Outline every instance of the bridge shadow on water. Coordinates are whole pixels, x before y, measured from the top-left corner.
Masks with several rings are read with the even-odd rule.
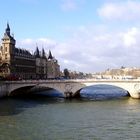
[[[89,101],[102,101],[118,99],[128,96],[128,93],[125,91],[119,88],[110,86],[102,85],[98,85],[96,86],[92,86],[85,88],[80,91],[80,98],[72,99],[73,98],[67,99],[65,99],[63,95],[59,92],[55,90],[50,90],[39,92],[34,92],[26,94],[19,94],[9,97],[0,99],[0,116],[3,116],[16,115],[24,111],[28,108],[33,108],[39,105],[43,105],[43,104],[47,105],[48,104],[67,103],[71,103],[75,102],[76,103],[80,102],[83,103]]]
[[[5,97],[0,99],[0,116],[7,116],[16,115],[23,112],[24,111],[29,108],[34,108],[40,105],[54,104],[64,102],[65,100],[64,98],[56,97],[50,97],[40,94],[32,94],[28,96],[19,96]]]
[[[39,105],[46,104],[50,104],[62,102],[64,101],[64,96],[63,98],[62,94],[55,90],[52,91],[50,90],[39,92],[27,92],[27,94],[24,90],[23,93],[21,89],[19,90],[18,90],[10,96],[8,97],[4,97],[0,99],[0,116],[5,116],[16,115],[22,112],[28,108],[33,108]]]

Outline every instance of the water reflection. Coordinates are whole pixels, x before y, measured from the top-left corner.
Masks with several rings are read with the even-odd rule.
[[[28,108],[33,108],[39,105],[44,104],[50,104],[63,102],[65,100],[62,98],[48,98],[44,96],[40,95],[31,95],[26,97],[21,96],[16,97],[4,98],[0,99],[0,116],[3,116],[16,115],[22,112]]]
[[[23,109],[24,104],[20,101],[12,99],[6,98],[2,99],[0,101],[0,116],[4,116],[15,115],[20,113],[24,110]]]
[[[135,112],[140,112],[140,107],[139,109],[140,101],[139,99],[128,98],[130,99],[127,100],[127,104],[126,107],[127,109],[125,110],[131,113],[135,113],[133,112],[137,113]]]

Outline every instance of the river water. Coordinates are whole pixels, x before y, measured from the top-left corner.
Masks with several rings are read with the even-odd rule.
[[[98,86],[96,87],[82,90],[81,94],[83,98],[79,99],[66,100],[66,99],[57,97],[53,98],[49,98],[45,96],[35,96],[28,98],[6,98],[0,100],[0,140],[140,140],[140,100],[131,98],[127,96],[125,91],[111,87]]]

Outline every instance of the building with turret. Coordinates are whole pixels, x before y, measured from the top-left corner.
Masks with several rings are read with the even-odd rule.
[[[51,79],[54,77],[60,77],[60,67],[57,60],[53,57],[51,51],[49,51],[48,59],[47,64],[48,68],[48,70],[47,74],[48,72],[47,76],[50,80]]]
[[[0,76],[5,77],[9,76],[12,77],[19,77],[22,79],[40,79],[55,78],[59,77],[60,73],[60,67],[57,60],[55,60],[51,53],[51,56],[50,55],[51,52],[49,50],[49,55],[47,56],[44,49],[40,52],[37,45],[35,52],[32,55],[28,50],[24,49],[17,48],[16,45],[16,41],[10,32],[10,27],[8,23],[7,22],[7,27],[6,27],[4,35],[2,39],[2,43],[0,49]]]

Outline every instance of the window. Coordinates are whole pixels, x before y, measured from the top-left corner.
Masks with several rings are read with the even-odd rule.
[[[5,59],[7,59],[7,54],[5,54]]]
[[[5,47],[5,52],[7,52],[7,47]]]

